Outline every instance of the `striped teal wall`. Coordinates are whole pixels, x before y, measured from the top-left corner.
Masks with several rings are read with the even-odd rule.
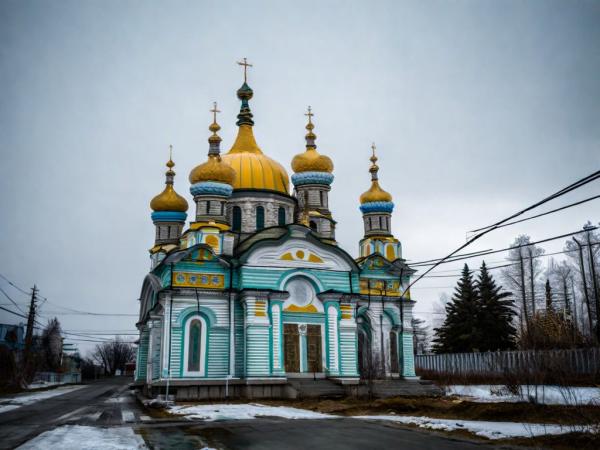
[[[403,360],[402,375],[406,377],[412,377],[416,376],[415,371],[414,361],[413,346],[413,338],[412,333],[402,333],[403,353]]]
[[[156,379],[160,378],[161,360],[160,356],[161,354],[161,336],[160,332],[157,332],[154,338],[152,345],[152,356],[151,354],[152,362],[152,379]]]
[[[138,351],[136,367],[136,373],[138,381],[145,381],[147,373],[147,361],[148,353],[149,335],[148,330],[143,330],[140,335],[140,342],[138,347]]]
[[[227,376],[228,372],[229,336],[229,327],[212,327],[209,329],[208,346],[208,357],[207,376],[210,377],[223,377]]]
[[[296,273],[300,275],[303,273],[311,275],[318,279],[322,285],[323,291],[334,290],[345,292],[349,292],[349,277],[347,272],[340,272],[320,270],[304,269],[264,268],[246,267],[242,267],[240,271],[240,280],[244,288],[267,289],[278,290],[283,279],[292,274]],[[359,292],[359,281],[357,276],[353,276],[353,292]]]
[[[253,325],[248,325],[246,331],[246,377],[270,376],[270,357],[269,326]]]
[[[235,375],[238,377],[244,377],[244,311],[242,305],[235,301],[234,317],[235,327],[234,331],[235,333],[234,337],[235,349]]]
[[[357,357],[357,338],[355,329],[345,330],[341,327],[340,332],[340,367],[342,376],[358,376]]]

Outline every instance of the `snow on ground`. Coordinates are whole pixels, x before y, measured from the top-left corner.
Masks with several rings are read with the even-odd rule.
[[[583,405],[587,404],[600,405],[600,388],[590,387],[563,387],[548,385],[535,386],[531,385],[524,385],[520,387],[520,395],[515,395],[511,393],[502,385],[450,385],[445,388],[447,394],[468,397],[469,400],[477,402],[510,402],[533,401],[540,404],[555,405]]]
[[[277,406],[270,406],[259,404],[252,403],[248,404],[225,404],[182,406],[172,406],[169,411],[175,414],[184,415],[190,419],[201,419],[209,421],[222,420],[238,420],[251,419],[268,416],[273,417],[279,417],[289,419],[325,419],[336,418],[336,416],[291,407]]]
[[[50,449],[57,448],[63,450],[120,450],[143,449],[147,448],[142,438],[133,432],[132,428],[128,427],[99,428],[95,427],[74,425],[66,425],[43,433],[17,448],[21,450],[27,450]]]
[[[466,420],[442,419],[413,416],[397,416],[393,415],[381,416],[354,416],[355,419],[392,421],[405,424],[412,424],[424,428],[435,430],[448,431],[465,430],[479,436],[494,440],[499,439],[522,437],[530,437],[550,434],[554,435],[568,433],[576,431],[585,431],[590,429],[583,426],[567,426],[510,422],[472,421]]]
[[[21,394],[11,397],[0,398],[0,413],[5,412],[49,398],[64,394],[83,388],[83,385],[77,385],[75,386],[69,386],[59,387],[51,390]]]

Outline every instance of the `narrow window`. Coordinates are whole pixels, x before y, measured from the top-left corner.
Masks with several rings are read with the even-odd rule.
[[[320,204],[321,206],[325,206],[324,201],[325,196],[324,195],[324,191],[319,191],[320,199]]]
[[[238,205],[233,207],[232,218],[232,230],[235,232],[241,232],[242,214],[241,209]]]
[[[379,229],[383,229],[382,222],[382,218],[380,215],[378,218]]]
[[[286,208],[280,207],[278,209],[278,224],[279,226],[283,226],[286,224],[286,220],[285,209]]]
[[[315,221],[310,221],[309,225],[311,229],[312,230],[316,232],[317,232],[317,225]]]
[[[224,214],[224,208],[225,202],[221,202],[220,205],[220,215],[223,216]]]
[[[206,203],[206,214],[209,215],[210,215],[211,202],[209,199]]]
[[[261,205],[256,208],[256,227],[257,231],[263,229],[264,227],[264,209]]]
[[[200,372],[200,367],[201,323],[199,319],[194,319],[190,325],[189,331],[188,344],[188,366],[187,370],[190,372]]]

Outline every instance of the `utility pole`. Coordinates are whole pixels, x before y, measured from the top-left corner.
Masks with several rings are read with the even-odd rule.
[[[35,321],[36,312],[37,292],[37,288],[35,285],[32,289],[31,296],[26,333],[25,340],[25,344],[22,376],[27,380],[29,373],[29,368],[31,357],[31,350],[33,339],[33,332]]]
[[[533,257],[531,247],[528,247],[529,258],[530,274],[530,289],[531,293],[532,309],[532,317],[535,317],[536,311],[535,295],[534,286],[534,278]]]
[[[588,251],[589,261],[594,292],[596,313],[596,335],[599,343],[600,341],[600,302],[598,290],[593,251],[590,236],[590,230],[588,229],[587,231]],[[585,226],[584,229],[587,229]]]
[[[580,266],[581,274],[583,282],[583,287],[587,309],[590,335],[591,337],[593,334],[593,329],[591,309],[586,277],[583,256],[583,248],[581,244],[577,239],[573,237],[573,239],[576,243],[578,245],[579,251]]]
[[[526,295],[525,286],[525,278],[523,258],[521,248],[519,248],[520,272],[521,284],[522,306],[523,311],[522,313],[523,317],[521,319],[521,324],[522,338],[525,338],[525,325],[527,325],[527,332],[528,330],[528,316]]]

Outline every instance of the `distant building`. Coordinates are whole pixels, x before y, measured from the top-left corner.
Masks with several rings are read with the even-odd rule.
[[[17,325],[11,324],[0,324],[0,345],[7,347],[12,350],[23,350],[25,346],[24,337],[25,339],[25,325],[21,323]]]
[[[359,244],[359,258],[354,259],[335,242],[336,223],[329,208],[329,194],[334,177],[332,160],[317,151],[312,114],[309,108],[305,150],[292,159],[294,192],[290,192],[287,169],[261,152],[253,133],[254,121],[249,102],[254,93],[245,81],[236,94],[241,101],[237,137],[228,153],[221,155],[215,106],[207,160],[192,170],[189,177],[196,212],[188,229],[184,231],[189,203],[174,190],[174,162],[167,161],[166,189],[151,201],[152,219],[156,227],[155,244],[151,251],[151,270],[143,282],[138,327],[140,333],[135,380],[153,391],[163,389],[169,379],[171,389],[195,391],[234,382],[248,397],[259,391],[272,393],[289,379],[311,376],[331,378],[341,383],[358,383],[361,377],[414,377],[413,342],[411,323],[413,304],[407,287],[414,272],[403,259],[401,243],[392,235],[392,196],[380,187],[374,146],[370,163],[371,187],[359,197],[365,232]]]

